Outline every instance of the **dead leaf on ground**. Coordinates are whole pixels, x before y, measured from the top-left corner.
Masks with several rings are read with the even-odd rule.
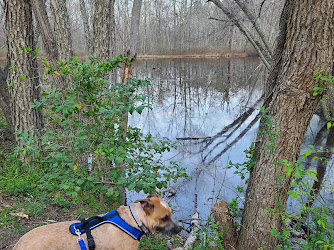
[[[15,217],[18,217],[26,219],[30,218],[29,217],[28,215],[23,213],[24,212],[20,212],[16,213],[11,213],[9,214]]]

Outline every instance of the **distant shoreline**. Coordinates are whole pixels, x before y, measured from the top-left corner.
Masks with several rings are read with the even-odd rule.
[[[156,55],[138,54],[137,57],[139,59],[153,59],[168,58],[172,59],[177,58],[224,58],[239,58],[252,57],[257,56],[257,55],[253,53],[241,52],[222,52],[224,53],[220,53],[200,54],[172,54],[160,55]]]
[[[162,55],[156,54],[139,54],[137,55],[137,59],[176,59],[197,58],[240,58],[253,57],[257,57],[258,55],[254,53],[244,52],[221,52],[223,53],[218,53],[198,54],[166,54]],[[82,59],[83,60],[87,60],[89,56],[85,55],[73,55]],[[0,61],[2,61],[6,60],[6,56],[0,56]],[[45,55],[44,54],[40,54],[37,58],[45,57]]]

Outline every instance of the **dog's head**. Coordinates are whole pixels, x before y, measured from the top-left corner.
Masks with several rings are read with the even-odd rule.
[[[153,193],[145,199],[135,201],[140,203],[142,208],[145,213],[146,227],[152,232],[158,232],[164,234],[170,235],[179,233],[181,230],[180,226],[176,224],[173,220],[171,216],[171,210],[167,203],[163,200],[157,195],[157,194]]]

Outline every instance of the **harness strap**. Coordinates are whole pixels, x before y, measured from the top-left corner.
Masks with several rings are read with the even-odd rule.
[[[114,213],[112,213],[106,216],[101,217],[99,216],[95,216],[91,217],[88,219],[82,219],[81,221],[81,225],[77,226],[77,229],[81,230],[85,230],[87,237],[87,239],[89,250],[95,250],[95,242],[91,232],[91,229],[95,226],[106,220],[115,216],[118,215],[117,211]]]
[[[87,239],[89,250],[95,250],[95,244],[94,239],[91,233],[91,231],[88,227],[86,230]]]
[[[117,210],[113,210],[101,217],[99,216],[94,216],[90,218],[86,219],[82,219],[80,223],[75,223],[70,225],[69,229],[72,234],[79,236],[78,242],[82,250],[87,250],[83,238],[79,235],[86,233],[87,237],[88,244],[89,250],[95,250],[95,243],[91,231],[94,228],[105,223],[110,223],[116,226],[122,230],[133,238],[139,241],[142,235],[148,232],[148,229],[141,223],[139,226],[143,232],[133,227],[128,224],[118,215]],[[138,221],[137,215],[135,211],[131,211],[131,212],[135,219],[138,225]],[[143,226],[145,229],[143,230]],[[131,206],[130,209],[131,210]]]
[[[76,226],[76,228],[80,230],[84,229],[91,228],[101,223],[102,222],[107,220],[113,217],[118,215],[118,213],[116,212],[102,217],[98,216],[94,216],[87,219],[81,219],[81,224]]]

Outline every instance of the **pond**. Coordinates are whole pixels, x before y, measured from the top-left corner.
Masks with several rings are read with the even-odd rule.
[[[244,193],[238,193],[235,189],[239,186],[246,189],[245,182],[239,175],[234,174],[236,167],[228,168],[229,162],[236,163],[242,163],[247,160],[246,155],[244,151],[249,149],[255,140],[258,126],[262,92],[266,77],[266,72],[259,58],[241,58],[237,59],[147,59],[137,60],[135,65],[134,76],[141,78],[151,77],[151,86],[147,86],[143,91],[149,96],[149,102],[153,109],[144,111],[141,115],[136,114],[129,117],[129,124],[141,128],[144,134],[150,133],[157,140],[168,140],[172,142],[178,142],[178,148],[164,155],[164,159],[167,163],[172,160],[178,161],[180,166],[184,167],[191,178],[182,179],[175,183],[170,183],[170,188],[163,193],[163,197],[172,204],[177,219],[189,219],[197,210],[201,219],[207,219],[214,204],[222,199],[229,202],[237,196],[240,207],[243,207]],[[327,132],[322,128],[324,124],[317,115],[314,115],[301,148],[305,149],[310,145],[325,145]],[[288,199],[288,211],[297,211],[298,207],[294,200]],[[324,195],[330,205],[334,199],[334,193],[328,189]],[[328,170],[325,178],[333,188],[333,171]],[[137,194],[132,192],[128,194],[130,201],[143,197],[143,194]],[[315,168],[316,163],[308,164]],[[328,165],[333,165],[332,159]]]
[[[134,75],[140,78],[147,77],[151,78],[151,85],[144,89],[145,94],[150,96],[149,101],[153,109],[147,110],[140,115],[136,114],[129,117],[129,124],[141,128],[144,134],[151,133],[155,139],[168,140],[172,142],[179,141],[178,149],[163,155],[166,162],[171,160],[178,161],[180,166],[186,168],[187,174],[193,178],[180,180],[176,183],[172,183],[166,195],[178,218],[190,218],[197,209],[201,218],[207,218],[214,203],[222,199],[229,201],[236,196],[235,187],[244,185],[244,181],[234,174],[235,169],[227,169],[229,161],[236,163],[241,163],[246,160],[244,150],[248,149],[255,138],[258,125],[258,116],[261,96],[266,74],[258,58],[243,58],[241,59],[159,59],[137,60]],[[143,195],[129,194],[129,199],[135,199]]]

